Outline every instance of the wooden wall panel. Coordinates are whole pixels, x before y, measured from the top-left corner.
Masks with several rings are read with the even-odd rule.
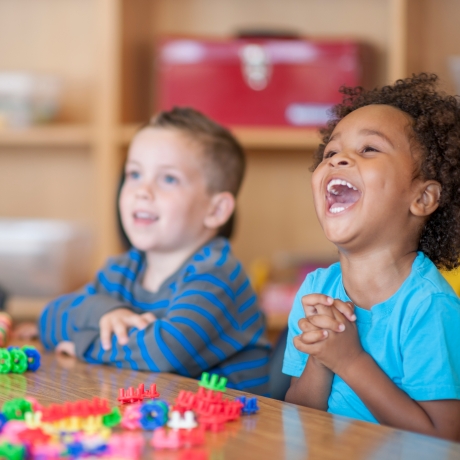
[[[93,226],[97,218],[94,203],[95,190],[94,183],[94,173],[92,169],[89,149],[29,148],[25,149],[3,147],[0,154],[0,215],[4,217],[58,218],[81,222]]]
[[[314,209],[310,183],[311,175],[309,169],[312,159],[311,153],[298,151],[290,152],[249,152],[247,173],[238,204],[238,220],[233,247],[236,254],[248,269],[253,260],[259,258],[270,258],[280,252],[296,253],[312,259],[336,258],[336,248],[327,241],[317,220]]]
[[[98,57],[94,52],[94,42],[97,29],[97,18],[94,12],[96,2],[92,0],[0,0],[0,70],[29,71],[56,74],[63,78],[64,87],[63,108],[60,120],[78,122],[89,121],[91,116],[91,97],[94,93],[94,62]]]
[[[409,73],[416,72],[434,72],[441,78],[443,88],[450,93],[455,93],[454,82],[449,70],[447,59],[451,55],[460,55],[460,0],[413,0],[410,5],[410,15],[409,30],[411,38],[409,45],[409,69]]]

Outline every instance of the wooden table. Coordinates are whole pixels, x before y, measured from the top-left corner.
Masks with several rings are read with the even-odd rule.
[[[206,445],[199,450],[207,453],[210,460],[224,460],[255,458],[259,460],[272,459],[336,459],[371,460],[408,459],[413,460],[434,459],[438,460],[460,458],[460,445],[429,437],[331,415],[326,413],[262,397],[259,401],[260,410],[257,415],[241,417],[239,421],[227,423],[225,431],[218,433],[207,433]],[[89,399],[95,396],[108,399],[111,405],[117,405],[118,389],[145,383],[146,387],[155,382],[163,399],[171,403],[181,389],[196,391],[198,386],[195,380],[169,374],[144,373],[114,368],[108,366],[90,365],[80,362],[73,358],[46,353],[42,357],[42,367],[35,373],[0,375],[0,402],[27,394],[36,398],[43,404],[59,403],[81,399]],[[143,459],[179,459],[184,456],[184,451],[156,451],[154,457],[148,444]],[[228,389],[227,395],[236,396],[244,393]],[[147,439],[151,437],[150,433],[144,432]]]

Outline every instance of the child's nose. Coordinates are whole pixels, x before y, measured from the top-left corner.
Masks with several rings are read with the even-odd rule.
[[[346,152],[340,152],[331,157],[330,160],[329,165],[332,167],[344,167],[351,166],[354,162],[354,161],[350,155]]]
[[[152,189],[153,188],[148,185],[150,184],[141,184],[136,190],[136,197],[140,199],[153,199],[154,194]]]

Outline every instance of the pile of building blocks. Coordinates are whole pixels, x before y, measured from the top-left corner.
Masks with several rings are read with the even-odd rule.
[[[142,455],[146,441],[147,432],[152,432],[149,443],[155,450],[168,449],[183,449],[183,460],[205,460],[208,456],[207,452],[193,449],[206,443],[206,431],[218,432],[225,429],[225,424],[236,420],[243,415],[255,414],[259,409],[256,398],[243,397],[232,399],[222,396],[226,389],[226,379],[215,375],[211,376],[205,373],[200,380],[197,392],[181,390],[171,405],[161,399],[154,383],[147,390],[142,383],[138,388],[120,389],[117,400],[120,406],[111,407],[106,399],[96,398],[44,407],[32,398],[17,398],[3,403],[0,415],[0,457],[15,460],[40,460],[92,458],[138,460]]]

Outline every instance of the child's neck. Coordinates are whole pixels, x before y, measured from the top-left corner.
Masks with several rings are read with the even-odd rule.
[[[354,255],[340,252],[340,260],[343,278],[344,287],[348,295],[355,305],[365,309],[369,309],[373,306],[386,300],[396,293],[404,281],[410,274],[413,262],[417,254],[416,250],[402,251],[392,251],[387,248],[380,251],[373,251],[369,253]]]
[[[202,246],[214,236],[206,236],[208,237],[196,241],[192,244],[172,251],[162,252],[164,251],[150,251],[146,252],[146,267],[142,283],[143,288],[151,292],[157,292],[165,280],[175,273],[184,263],[192,255]]]

